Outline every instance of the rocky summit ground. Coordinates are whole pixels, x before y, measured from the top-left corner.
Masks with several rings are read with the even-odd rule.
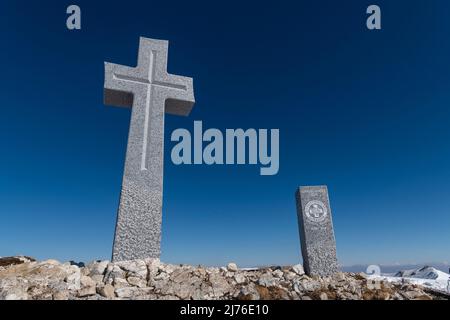
[[[240,269],[233,263],[221,268],[166,264],[154,259],[136,260],[122,262],[96,261],[85,266],[69,262],[61,263],[55,260],[48,260],[40,262],[28,257],[0,258],[0,300],[27,299],[53,299],[58,300],[75,299],[227,299],[246,300],[269,299],[310,300],[345,299],[422,300],[443,299],[438,295],[433,293],[420,286],[406,283],[396,284],[387,282],[375,283],[362,274],[348,273],[339,273],[331,277],[310,277],[304,274],[302,265],[283,267],[274,267],[251,270]]]

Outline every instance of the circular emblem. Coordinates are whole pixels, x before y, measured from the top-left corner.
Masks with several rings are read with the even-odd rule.
[[[305,212],[308,219],[314,222],[320,222],[324,221],[327,215],[327,209],[325,205],[320,201],[315,200],[308,202],[305,207]]]

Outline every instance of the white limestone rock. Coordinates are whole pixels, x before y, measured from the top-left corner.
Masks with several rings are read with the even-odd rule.
[[[238,268],[236,264],[234,263],[229,263],[227,266],[227,270],[231,272],[237,272],[238,270]]]
[[[301,264],[297,264],[292,267],[292,269],[296,274],[300,275],[304,275],[305,273],[303,266]]]

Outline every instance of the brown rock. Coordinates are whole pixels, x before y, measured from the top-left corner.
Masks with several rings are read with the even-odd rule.
[[[112,285],[108,284],[105,285],[100,287],[97,287],[97,293],[104,297],[108,299],[114,299],[115,297],[115,289]]]
[[[262,300],[271,300],[271,296],[268,288],[260,285],[256,285],[255,287],[259,295],[261,301]]]
[[[419,296],[415,298],[413,299],[415,300],[432,300],[434,299],[430,296],[426,294],[424,294]]]
[[[97,294],[96,293],[96,288],[95,286],[91,286],[89,287],[85,287],[79,290],[78,292],[78,296],[81,297],[85,297],[93,295]]]
[[[69,292],[64,290],[63,291],[59,291],[54,293],[53,296],[53,300],[68,300],[69,296]]]

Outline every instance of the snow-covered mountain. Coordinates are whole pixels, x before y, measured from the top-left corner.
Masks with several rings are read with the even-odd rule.
[[[400,271],[394,274],[386,274],[369,276],[373,279],[379,278],[382,280],[392,282],[408,282],[413,284],[417,284],[434,289],[446,292],[450,291],[450,275],[442,271],[438,270],[433,267],[427,266],[420,268]]]
[[[406,270],[397,272],[394,277],[403,277],[412,278],[423,279],[442,280],[446,280],[449,278],[449,274],[446,273],[429,266],[425,266],[425,267],[418,269]]]

